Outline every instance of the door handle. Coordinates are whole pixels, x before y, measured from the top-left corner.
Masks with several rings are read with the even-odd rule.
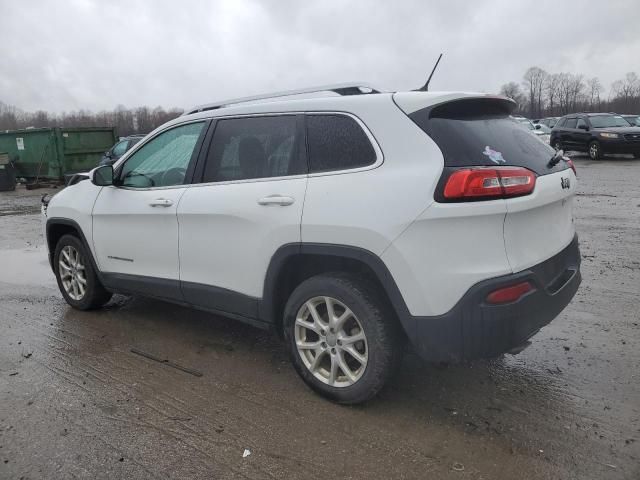
[[[169,199],[160,198],[152,200],[148,204],[152,207],[158,207],[156,206],[164,207],[168,207],[172,205],[173,205],[173,201]]]
[[[295,200],[292,197],[279,195],[269,195],[271,196],[264,197],[258,200],[258,204],[263,206],[274,205],[287,206],[293,204]]]

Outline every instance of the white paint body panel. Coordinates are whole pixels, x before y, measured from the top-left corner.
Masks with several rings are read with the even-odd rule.
[[[180,260],[181,280],[223,288],[254,297],[262,297],[265,275],[272,256],[280,246],[300,241],[300,225],[307,181],[306,176],[279,180],[267,179],[256,181],[244,181],[195,185],[188,188],[179,205],[178,214],[180,229]],[[294,198],[292,205],[259,205],[258,200],[273,195],[279,195]]]
[[[97,186],[88,181],[83,181],[66,188],[57,193],[51,198],[47,209],[47,213],[43,220],[46,227],[46,221],[51,218],[60,218],[75,221],[81,228],[86,239],[89,244],[89,248],[93,248],[92,227],[92,212],[95,201],[102,187]]]
[[[85,180],[53,197],[47,215],[72,219],[81,226],[101,270],[192,282],[226,289],[253,297],[262,297],[266,272],[271,258],[280,246],[298,241],[360,247],[380,257],[390,271],[412,316],[437,316],[450,310],[474,283],[527,268],[548,259],[570,243],[574,233],[570,209],[577,182],[571,170],[538,178],[534,194],[516,199],[447,204],[434,202],[434,192],[445,164],[440,149],[406,114],[430,105],[457,98],[487,96],[483,94],[440,92],[408,92],[404,93],[314,98],[243,104],[181,117],[157,129],[199,119],[280,112],[345,112],[362,121],[378,148],[378,162],[367,168],[286,178],[231,182],[162,189],[128,190],[111,187],[99,188]],[[280,194],[295,199],[291,206],[258,205],[259,198]],[[148,201],[162,197],[173,201],[171,208],[149,207]],[[153,132],[120,159],[117,167],[154,136]],[[571,189],[562,189],[559,182],[562,175],[571,177]],[[133,263],[108,257],[133,258]]]
[[[444,164],[444,160],[440,151],[433,141],[426,135],[386,97],[377,96],[365,104],[352,106],[351,112],[365,124],[379,146],[383,156],[382,164],[376,168],[355,172],[339,172],[310,176],[303,217],[302,242],[323,243],[354,246],[368,250],[378,255],[423,211],[433,202],[433,193]]]
[[[152,189],[132,189],[111,187],[103,187],[95,203],[93,211],[93,242],[96,261],[99,269],[104,272],[119,273],[146,276],[165,279],[179,279],[178,251],[178,226],[176,212],[178,203],[187,187]],[[173,204],[169,207],[151,206],[150,203],[158,199],[170,200]]]
[[[558,253],[571,243],[575,235],[572,207],[577,181],[576,177],[571,169],[538,177],[534,191],[531,195],[506,200],[507,212],[504,227],[504,242],[510,265],[514,272],[518,272],[542,262]],[[570,188],[562,189],[561,184],[561,178],[569,179]]]

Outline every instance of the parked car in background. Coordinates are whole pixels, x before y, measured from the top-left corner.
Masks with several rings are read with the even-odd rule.
[[[138,134],[119,138],[121,139],[107,151],[105,153],[98,164],[99,166],[106,165],[112,165],[146,135],[143,134]]]
[[[630,123],[631,126],[636,126],[640,127],[640,115],[622,115],[622,116],[626,121]]]
[[[533,134],[546,144],[550,144],[550,129],[543,125],[539,124],[535,124],[530,120],[524,117],[520,116],[513,116],[514,119],[527,129]]]
[[[640,158],[640,127],[632,127],[627,120],[620,115],[605,113],[581,113],[579,114],[572,114],[562,117],[551,132],[551,145],[557,150],[565,150],[587,152],[592,160],[599,159],[606,154],[633,154],[635,158]]]
[[[555,126],[560,117],[548,117],[540,119],[538,123],[546,126],[551,129]]]
[[[63,190],[42,207],[50,262],[64,299],[80,310],[102,307],[114,292],[147,295],[221,314],[283,334],[296,371],[312,389],[339,403],[360,403],[372,397],[396,374],[406,341],[426,360],[436,362],[488,358],[523,350],[531,336],[565,309],[580,285],[580,254],[572,216],[573,197],[577,189],[574,165],[509,118],[516,103],[505,97],[471,93],[382,92],[371,87],[345,84],[225,101],[194,108],[155,130],[112,166],[94,168],[87,179]]]

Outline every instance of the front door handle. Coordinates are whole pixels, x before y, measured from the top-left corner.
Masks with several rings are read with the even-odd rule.
[[[272,205],[288,206],[294,203],[294,198],[288,196],[276,195],[269,195],[271,196],[264,197],[258,200],[258,204],[263,206]]]
[[[158,207],[156,206],[165,207],[169,207],[173,205],[173,201],[169,199],[160,198],[152,200],[148,204],[152,207]]]

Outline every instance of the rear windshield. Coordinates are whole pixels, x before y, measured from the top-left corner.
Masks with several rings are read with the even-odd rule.
[[[413,121],[435,141],[443,153],[446,167],[485,166],[505,165],[525,167],[541,175],[564,169],[566,165],[562,162],[555,167],[550,168],[546,165],[554,155],[554,149],[540,139],[518,120],[509,116],[511,105],[502,100],[492,99],[465,99],[417,111],[410,115]]]

